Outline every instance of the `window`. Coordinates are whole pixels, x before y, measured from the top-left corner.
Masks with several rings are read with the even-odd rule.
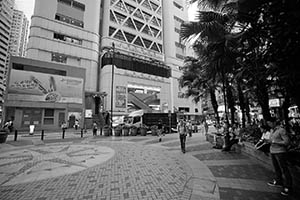
[[[58,2],[63,3],[67,5],[71,6],[72,0],[58,0]]]
[[[45,109],[44,112],[44,124],[46,125],[50,125],[54,124],[54,109]]]
[[[73,7],[82,11],[85,11],[85,5],[81,3],[74,1],[73,2]]]
[[[56,53],[52,53],[52,56],[51,61],[53,61],[63,63],[67,63],[67,56],[62,54]]]
[[[179,9],[182,10],[183,10],[183,7],[177,3],[175,2],[173,2],[174,6]]]
[[[117,29],[113,27],[109,27],[109,36],[113,35],[113,34],[116,30]]]
[[[72,37],[56,33],[54,33],[54,39],[56,39],[64,41],[71,43],[77,44],[80,45],[82,44],[82,40]]]
[[[81,21],[74,19],[71,18],[60,14],[56,14],[55,17],[56,20],[64,22],[70,24],[80,27],[82,27],[83,29],[84,25],[83,21]]]

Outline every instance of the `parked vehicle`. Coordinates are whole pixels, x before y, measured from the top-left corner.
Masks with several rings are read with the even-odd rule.
[[[158,124],[158,122],[160,119],[162,124],[163,124],[165,134],[170,132],[170,127],[173,132],[176,131],[177,123],[177,118],[175,113],[147,113],[143,110],[137,110],[139,111],[135,111],[129,114],[128,119],[128,123],[139,128],[143,125],[146,125],[147,127],[151,127]]]

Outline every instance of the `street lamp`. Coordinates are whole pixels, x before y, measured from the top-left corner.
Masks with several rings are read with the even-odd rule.
[[[114,78],[114,67],[113,63],[114,59],[115,47],[114,41],[112,44],[112,51],[111,62],[112,68],[111,87],[111,129],[113,126],[113,94]]]

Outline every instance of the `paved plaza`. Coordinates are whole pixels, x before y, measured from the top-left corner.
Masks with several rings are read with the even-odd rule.
[[[13,141],[13,136],[9,136],[7,144],[0,144],[0,200],[15,200],[19,199],[30,200],[73,200],[77,199],[110,200],[157,200],[197,200],[202,199],[207,200],[266,199],[264,200],[297,199],[297,193],[290,197],[284,197],[280,195],[280,189],[269,187],[266,183],[273,178],[273,173],[255,161],[244,155],[232,152],[226,153],[212,148],[211,144],[205,141],[203,133],[194,133],[192,137],[187,137],[187,153],[183,154],[180,150],[180,144],[177,134],[168,134],[163,138],[162,142],[158,142],[158,138],[154,136],[146,136],[108,137],[101,136],[93,137],[91,132],[86,133],[82,139],[79,134],[68,130],[65,139],[61,139],[61,133],[46,133],[44,141],[40,141],[40,136],[19,136],[17,142]]]

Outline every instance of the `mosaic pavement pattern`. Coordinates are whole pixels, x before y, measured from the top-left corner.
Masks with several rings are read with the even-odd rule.
[[[35,147],[22,150],[9,152],[5,154],[0,154],[0,171],[2,177],[6,177],[6,181],[2,181],[0,188],[0,200],[23,199],[45,200],[52,199],[72,200],[77,199],[169,199],[189,199],[193,190],[186,185],[192,175],[189,167],[178,154],[171,153],[159,148],[151,148],[147,146],[129,143],[111,142],[94,142],[93,144],[57,145]],[[40,179],[31,180],[31,182],[21,183],[19,177],[32,176],[37,169],[47,171],[52,171],[51,176]],[[67,174],[61,175],[58,171],[64,169],[65,167],[67,171],[73,169],[81,169]],[[106,156],[107,160],[101,158],[95,156]],[[99,164],[101,159],[103,162]]]

